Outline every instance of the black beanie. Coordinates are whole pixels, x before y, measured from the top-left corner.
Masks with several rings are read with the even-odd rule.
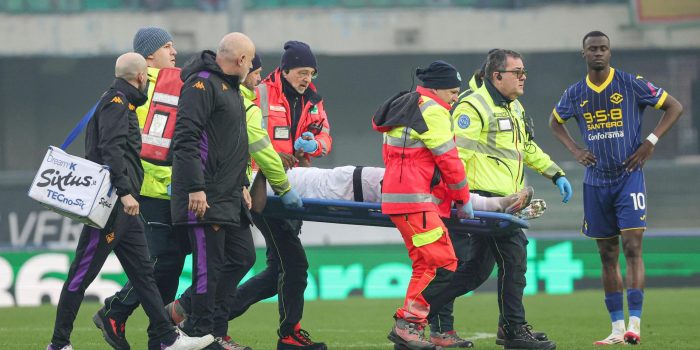
[[[440,89],[450,89],[462,86],[461,85],[461,77],[455,67],[445,61],[439,60],[433,62],[426,68],[416,70],[416,77],[422,81],[425,88]]]
[[[249,73],[254,71],[262,67],[262,64],[261,57],[256,53],[252,61],[252,66],[250,70],[249,69]]]
[[[311,50],[308,44],[298,41],[289,41],[284,44],[285,51],[282,55],[281,60],[281,65],[282,70],[288,70],[299,67],[310,67],[317,71],[317,66],[316,59]]]

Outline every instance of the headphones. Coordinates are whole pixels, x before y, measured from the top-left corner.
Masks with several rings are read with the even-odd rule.
[[[500,72],[498,72],[496,77],[498,81],[502,80],[502,76]]]

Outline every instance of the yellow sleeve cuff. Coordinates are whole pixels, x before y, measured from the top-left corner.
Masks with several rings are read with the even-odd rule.
[[[660,109],[665,101],[668,95],[666,91],[664,91],[661,97],[654,107],[656,109]]]
[[[559,115],[556,110],[557,109],[553,109],[552,114],[558,122],[558,123],[563,124],[565,124],[565,122]]]

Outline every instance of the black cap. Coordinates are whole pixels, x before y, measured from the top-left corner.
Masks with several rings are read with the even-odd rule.
[[[439,60],[433,62],[426,68],[416,70],[416,77],[422,81],[425,88],[442,89],[450,89],[462,86],[461,85],[461,77],[455,67],[445,61]]]
[[[262,62],[260,56],[256,53],[252,61],[252,66],[250,70],[249,69],[249,73],[254,71],[262,67]]]
[[[298,41],[287,41],[284,45],[284,52],[281,58],[281,65],[282,70],[288,70],[299,67],[310,67],[317,71],[317,66],[316,59],[308,44]]]

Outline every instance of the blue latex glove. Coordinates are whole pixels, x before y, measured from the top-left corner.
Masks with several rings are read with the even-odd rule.
[[[470,219],[474,218],[474,214],[473,207],[470,197],[470,200],[465,204],[457,204],[457,216],[461,219]]]
[[[315,141],[314,136],[311,132],[304,132],[301,137],[294,141],[294,149],[297,150],[303,149],[302,150],[307,153],[312,153],[316,151],[318,147],[318,143]]]
[[[294,189],[290,189],[290,190],[280,197],[281,200],[285,208],[292,209],[298,209],[303,208],[303,203],[300,196],[298,194]]]
[[[570,199],[572,197],[573,191],[571,185],[567,179],[563,175],[556,180],[556,185],[558,188],[563,199],[562,201],[563,203],[567,203]]]
[[[167,191],[168,196],[172,196],[171,185],[172,184],[168,184],[166,189]]]

